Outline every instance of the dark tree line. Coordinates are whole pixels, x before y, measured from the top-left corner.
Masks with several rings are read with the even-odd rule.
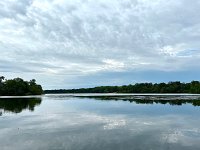
[[[43,92],[42,86],[37,84],[35,79],[33,79],[29,81],[24,81],[23,79],[19,78],[9,79],[5,79],[5,77],[1,76],[0,79],[0,96],[16,96],[33,95],[41,95]]]
[[[127,85],[119,86],[102,86],[91,88],[70,89],[68,90],[63,89],[55,90],[46,90],[45,93],[193,93],[200,94],[200,82],[198,81],[193,81],[189,83],[182,83],[179,81],[175,81],[177,82],[159,83],[154,83],[156,84],[150,83],[139,83]]]

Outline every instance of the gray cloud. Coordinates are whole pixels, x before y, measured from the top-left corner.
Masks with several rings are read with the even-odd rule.
[[[137,71],[151,70],[164,71],[168,71],[187,70],[200,67],[196,62],[200,59],[199,49],[200,45],[199,41],[200,37],[200,21],[197,13],[200,7],[200,2],[194,0],[190,1],[184,0],[170,1],[158,0],[153,1],[141,0],[123,0],[125,1],[115,0],[110,1],[102,0],[93,1],[91,0],[71,0],[67,1],[61,0],[46,0],[42,1],[36,0],[2,0],[0,3],[0,50],[1,56],[0,60],[1,64],[0,73],[11,72],[15,73],[19,72],[28,73],[32,72],[49,76],[57,75],[80,76],[101,73],[108,71],[124,72],[132,70]]]

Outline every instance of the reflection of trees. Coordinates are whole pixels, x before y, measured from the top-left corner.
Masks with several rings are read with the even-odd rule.
[[[131,102],[135,102],[137,104],[165,104],[176,105],[180,105],[188,103],[191,103],[193,101],[191,100],[180,100],[182,99],[176,100],[147,100],[144,99],[140,100],[128,100]]]
[[[0,99],[0,109],[1,109],[4,111],[2,112],[0,112],[0,117],[3,113],[3,112],[9,112],[18,113],[22,112],[22,111],[27,109],[31,111],[34,111],[35,106],[37,106],[41,104],[41,98],[37,98],[25,99],[17,99],[19,98],[13,99],[9,99],[5,98],[7,99]]]
[[[118,96],[120,97],[103,96],[102,97],[98,96],[98,97],[93,96],[91,97],[92,96],[86,98],[93,98],[97,100],[113,100],[117,101],[120,100],[125,101],[129,101],[130,103],[135,102],[137,104],[164,104],[175,105],[192,104],[194,106],[200,106],[200,99],[173,99],[169,100],[163,99],[165,100],[161,99],[159,101],[159,98],[155,100],[156,99],[150,99],[146,98],[148,99],[143,98],[141,99],[137,98],[137,99],[133,97],[132,98],[130,97],[122,97]]]

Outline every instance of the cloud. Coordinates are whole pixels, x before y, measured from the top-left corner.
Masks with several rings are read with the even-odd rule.
[[[0,40],[1,66],[0,73],[8,72],[12,73],[23,72],[23,74],[30,73],[40,74],[50,76],[55,75],[72,76],[88,76],[92,74],[99,74],[107,71],[120,72],[124,72],[132,70],[136,71],[186,71],[192,68],[195,69],[200,67],[196,62],[200,59],[199,47],[200,31],[200,23],[198,13],[200,6],[200,2],[194,0],[190,1],[184,0],[170,1],[158,0],[151,1],[143,0],[123,0],[125,1],[115,0],[110,1],[102,0],[93,1],[91,0],[70,0],[66,1],[62,0],[2,0],[0,3]],[[21,77],[22,73],[17,74]]]

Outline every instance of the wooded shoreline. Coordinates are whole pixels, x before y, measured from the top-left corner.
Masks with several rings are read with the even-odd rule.
[[[39,95],[43,94],[43,90],[41,85],[37,84],[35,79],[29,80],[31,81],[24,81],[23,79],[19,78],[9,79],[5,79],[5,77],[1,76],[0,79],[0,96],[22,96],[35,95]]]
[[[72,89],[64,89],[46,90],[43,92],[46,94],[67,93],[183,93],[200,94],[200,82],[198,81],[191,81],[190,83],[186,83],[178,81],[174,81],[176,82],[160,83],[139,83],[127,85],[119,86],[100,86],[92,88],[88,88]]]

